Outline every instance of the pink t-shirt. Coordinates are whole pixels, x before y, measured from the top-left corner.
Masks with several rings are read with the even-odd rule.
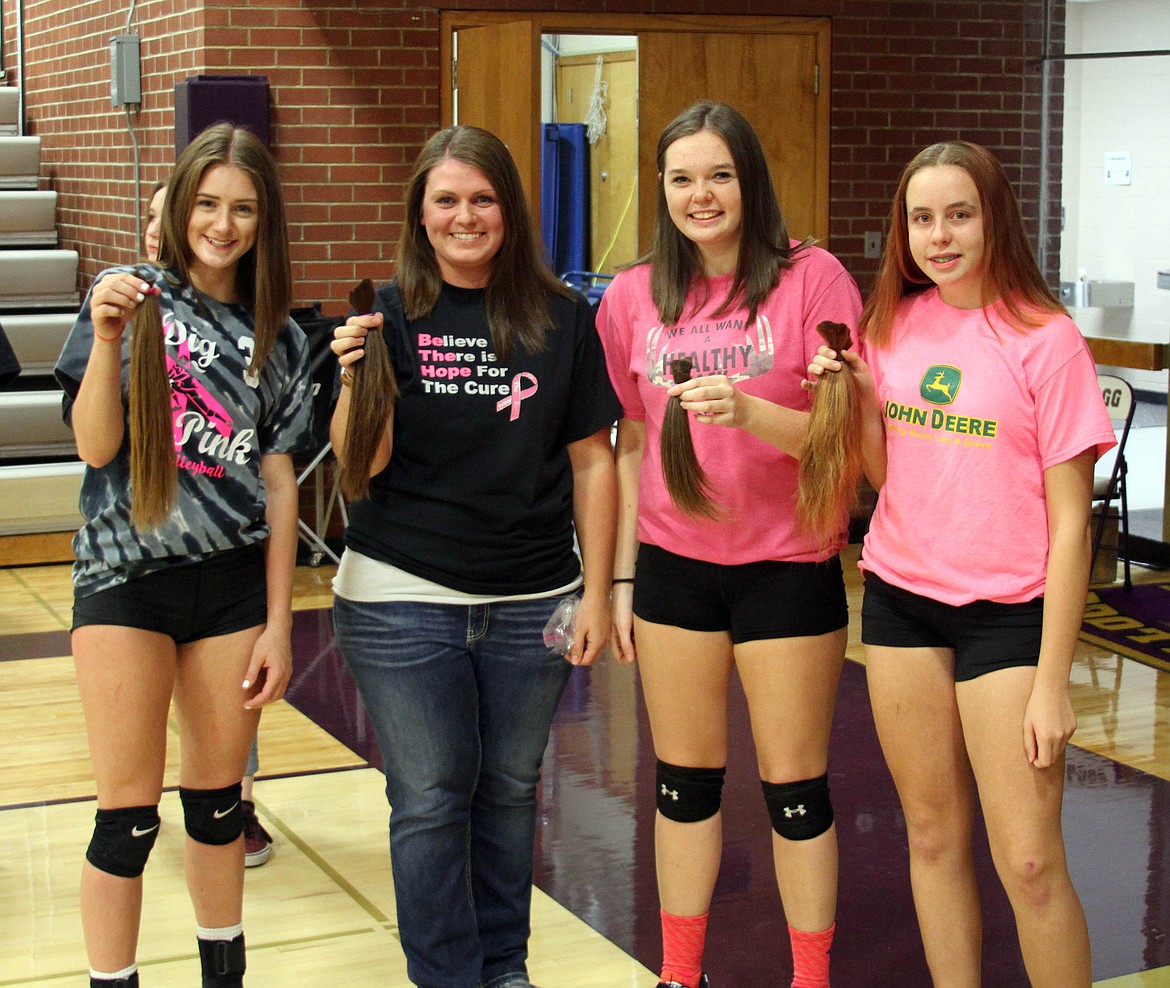
[[[934,287],[903,302],[897,313],[889,346],[865,349],[886,423],[887,475],[864,544],[860,566],[893,585],[948,604],[959,605],[982,599],[1008,603],[1028,601],[1044,593],[1048,546],[1044,470],[1095,447],[1097,458],[1117,443],[1097,383],[1094,364],[1076,324],[1064,314],[1053,315],[1043,326],[1021,333],[988,310],[960,310],[944,304]]]
[[[778,286],[758,312],[754,325],[748,325],[746,308],[738,306],[715,318],[710,315],[725,299],[733,276],[704,280],[707,300],[696,313],[691,294],[679,324],[664,327],[650,296],[648,264],[620,273],[604,294],[597,319],[610,376],[627,419],[645,420],[647,437],[639,480],[638,539],[682,556],[728,565],[768,560],[819,561],[834,554],[843,542],[847,519],[842,518],[841,537],[827,547],[796,527],[794,515],[797,463],[793,457],[737,428],[691,423],[697,459],[716,488],[712,498],[724,511],[719,521],[687,515],[675,507],[664,485],[659,448],[660,434],[670,385],[670,360],[681,355],[692,356],[695,375],[725,374],[744,392],[805,411],[810,397],[800,386],[808,364],[822,342],[815,325],[825,319],[856,326],[860,311],[859,290],[839,262],[823,249],[810,248],[796,254],[794,266],[783,272]]]

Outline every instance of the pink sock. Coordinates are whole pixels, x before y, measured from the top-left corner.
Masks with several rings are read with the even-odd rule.
[[[691,917],[674,916],[660,909],[663,941],[663,963],[661,978],[663,982],[674,981],[692,988],[697,988],[702,975],[702,959],[704,948],[708,914]]]
[[[830,952],[836,924],[821,932],[807,932],[788,927],[791,941],[794,970],[792,988],[830,988],[829,975]]]

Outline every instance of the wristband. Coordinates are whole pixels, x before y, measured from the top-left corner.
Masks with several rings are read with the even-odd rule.
[[[352,386],[354,378],[352,372],[347,368],[341,370],[340,375],[340,382],[343,387],[348,387]]]

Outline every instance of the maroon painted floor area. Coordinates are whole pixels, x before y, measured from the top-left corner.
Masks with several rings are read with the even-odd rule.
[[[557,717],[544,768],[536,869],[538,886],[653,970],[660,961],[660,944],[653,858],[653,748],[633,669],[608,664],[575,672]],[[846,662],[834,728],[830,772],[840,844],[841,878],[833,969],[836,988],[922,988],[929,985],[910,894],[904,822],[876,740],[861,668]],[[1065,830],[1073,876],[1086,907],[1094,953],[1094,981],[1170,964],[1170,861],[1167,857],[1170,784],[1078,749],[1071,749],[1067,771]],[[742,694],[733,692],[731,755],[724,795],[725,854],[711,914],[706,965],[714,988],[761,988],[789,983],[792,968],[772,867],[770,841]],[[293,636],[298,667],[287,697],[295,706],[372,763],[381,765],[365,711],[333,642],[329,612],[298,612]],[[1002,988],[1026,985],[1010,911],[979,832],[977,846],[984,905],[984,983]]]

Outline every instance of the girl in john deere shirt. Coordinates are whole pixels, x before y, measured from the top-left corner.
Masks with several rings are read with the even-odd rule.
[[[973,803],[979,797],[996,868],[1012,904],[1027,973],[1033,985],[1073,988],[1090,986],[1090,950],[1085,919],[1067,870],[1061,828],[1065,747],[1076,726],[1067,683],[1088,585],[1090,501],[1094,461],[1115,443],[1088,350],[1074,323],[1048,289],[1027,245],[1015,196],[998,161],[985,149],[962,141],[927,147],[908,164],[898,186],[875,290],[859,324],[867,361],[844,352],[867,400],[865,469],[879,496],[860,564],[865,576],[862,634],[876,727],[907,818],[913,892],[927,958],[935,986],[974,988],[980,984],[981,917],[971,846]],[[809,368],[813,376],[842,368],[827,347]]]

